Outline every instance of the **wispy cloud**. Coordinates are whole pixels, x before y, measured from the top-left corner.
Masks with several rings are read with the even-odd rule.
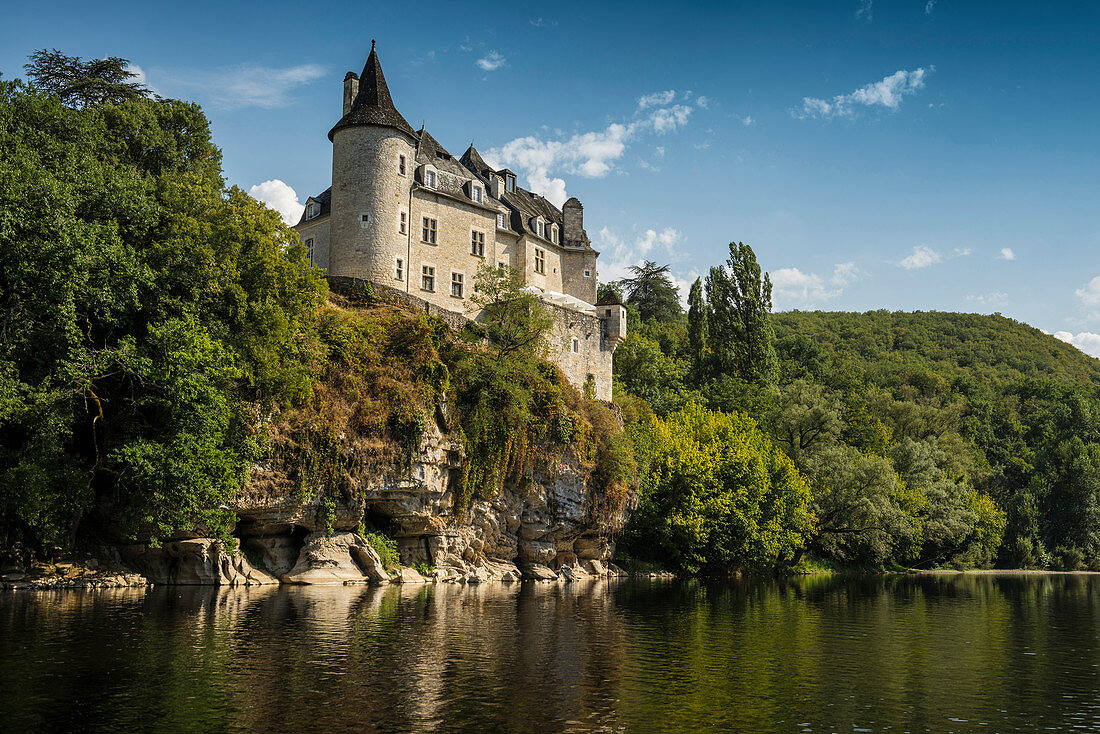
[[[942,262],[943,258],[941,254],[929,247],[924,245],[918,245],[913,247],[913,252],[908,256],[901,260],[899,264],[902,268],[909,270],[920,269],[926,268],[938,263]]]
[[[1010,248],[1001,248],[998,259],[1002,259],[1008,261],[1014,261],[1017,259],[1014,251]]]
[[[810,118],[853,117],[859,108],[878,108],[893,111],[898,109],[904,96],[914,94],[925,86],[925,76],[935,69],[931,66],[926,69],[922,67],[911,71],[901,70],[878,81],[864,86],[850,93],[834,96],[831,100],[809,97],[804,97],[802,107],[791,112],[801,119]]]
[[[675,91],[650,94],[639,98],[638,108],[630,120],[611,123],[602,130],[578,133],[563,139],[545,138],[533,135],[517,138],[501,146],[488,149],[484,154],[486,161],[496,169],[507,167],[525,174],[528,188],[546,197],[560,207],[568,197],[562,175],[569,174],[590,178],[598,178],[608,175],[623,156],[629,144],[647,135],[669,135],[687,125],[695,108],[691,103],[673,104],[677,96]]]
[[[1083,305],[1088,308],[1093,309],[1093,318],[1100,316],[1100,275],[1092,279],[1082,288],[1076,290],[1076,295]]]
[[[666,90],[668,91],[657,92],[639,97],[637,101],[637,106],[639,110],[644,110],[650,107],[660,106],[669,104],[675,99],[676,95],[675,90]]]
[[[1003,292],[993,292],[986,294],[967,295],[965,300],[970,303],[974,303],[989,306],[1000,306],[1005,305],[1008,301],[1008,294]]]
[[[974,253],[972,248],[955,248],[946,255],[924,244],[914,246],[913,251],[896,264],[901,267],[908,270],[923,269],[950,259],[969,256]]]
[[[855,17],[870,22],[873,18],[873,0],[860,0],[860,7],[855,12]]]
[[[924,11],[926,15],[931,15],[937,3],[937,0],[928,0],[925,6]]]
[[[147,73],[162,95],[197,99],[205,104],[218,108],[230,110],[252,107],[275,109],[287,107],[294,103],[291,91],[320,79],[327,72],[324,67],[314,64],[305,64],[291,67],[277,68],[254,64],[242,64],[235,66],[209,70],[154,68]]]
[[[554,26],[558,26],[558,22],[555,20],[548,20],[541,17],[537,17],[539,18],[532,19],[528,22],[534,27],[539,28]]]
[[[486,72],[494,71],[506,65],[507,61],[503,55],[492,49],[484,56],[478,59],[475,63],[477,67]]]
[[[281,180],[277,179],[272,179],[253,186],[248,191],[249,195],[279,213],[286,224],[291,225],[298,222],[304,209],[304,205],[299,203],[297,195],[293,188]]]
[[[1053,336],[1076,347],[1083,352],[1092,356],[1100,358],[1100,334],[1089,332],[1080,332],[1076,334],[1066,331],[1056,331]]]

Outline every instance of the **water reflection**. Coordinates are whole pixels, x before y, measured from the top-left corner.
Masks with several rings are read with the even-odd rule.
[[[6,730],[343,731],[853,731],[952,731],[1099,728],[1098,693],[1100,579],[1091,575],[1043,576],[810,577],[786,581],[594,581],[578,584],[207,589],[197,588],[6,594],[0,599],[0,718]]]

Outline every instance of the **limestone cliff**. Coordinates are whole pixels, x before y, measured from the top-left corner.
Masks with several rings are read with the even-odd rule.
[[[403,566],[422,564],[434,567],[435,578],[468,581],[571,578],[608,572],[614,533],[625,523],[626,507],[601,518],[595,513],[601,497],[591,489],[589,473],[569,451],[547,469],[535,471],[530,484],[522,488],[507,484],[494,498],[474,500],[459,517],[455,488],[464,458],[460,444],[447,434],[440,420],[430,423],[407,471],[390,467],[361,470],[336,499],[323,494],[303,499],[294,484],[272,467],[256,467],[252,479],[233,507],[240,519],[234,532],[241,550],[229,554],[211,539],[189,536],[154,547],[140,543],[122,547],[122,559],[141,570],[153,583],[237,585],[271,583],[383,583],[391,580],[374,549],[355,532],[365,524],[383,527],[397,542]],[[408,568],[392,580],[408,582],[422,579]]]

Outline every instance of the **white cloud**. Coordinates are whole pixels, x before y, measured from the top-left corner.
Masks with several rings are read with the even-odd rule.
[[[1092,356],[1100,358],[1100,334],[1089,332],[1082,332],[1075,334],[1065,331],[1056,331],[1053,336],[1076,347],[1083,352]]]
[[[833,274],[830,279],[831,284],[839,288],[845,288],[860,279],[864,275],[853,262],[847,262],[835,265]]]
[[[489,53],[475,62],[476,66],[482,70],[487,72],[499,69],[507,63],[506,58],[495,50],[491,50]]]
[[[657,92],[639,97],[637,101],[638,110],[644,110],[650,107],[668,105],[675,99],[676,93],[673,89],[661,92]]]
[[[705,109],[709,109],[711,101],[709,97],[700,95],[695,99],[696,103],[700,108]]]
[[[325,68],[314,63],[282,68],[276,68],[253,64],[242,65],[212,70],[182,69],[178,70],[154,69],[150,72],[162,94],[169,96],[193,97],[214,107],[230,110],[251,107],[274,109],[286,107],[294,102],[290,91],[313,82],[325,75]]]
[[[486,150],[483,155],[487,163],[495,169],[508,168],[525,174],[528,189],[544,196],[557,206],[561,206],[568,197],[562,175],[568,174],[591,178],[599,178],[608,175],[623,156],[629,143],[646,134],[666,135],[675,132],[687,124],[695,107],[685,104],[677,104],[670,107],[650,107],[649,101],[642,107],[642,101],[650,98],[675,99],[675,92],[662,93],[639,98],[639,110],[630,122],[615,122],[600,130],[574,134],[566,139],[546,139],[533,135],[517,138],[501,146]]]
[[[1080,289],[1076,290],[1076,294],[1083,304],[1090,307],[1100,307],[1100,275],[1092,279],[1086,286]]]
[[[899,265],[907,270],[922,269],[941,262],[943,258],[941,254],[924,245],[914,246],[912,254],[900,261]]]
[[[534,27],[539,28],[551,26],[557,26],[558,22],[555,20],[547,20],[542,17],[538,17],[538,18],[530,20],[529,23]]]
[[[633,237],[625,237],[605,226],[596,235],[594,246],[601,254],[601,263],[599,267],[599,282],[616,281],[628,276],[630,266],[639,265],[645,260],[658,260],[673,259],[680,254],[684,240],[682,233],[670,226],[659,230],[647,229]],[[681,296],[686,298],[686,292],[682,292]],[[674,277],[674,282],[680,282]]]
[[[776,308],[814,307],[817,303],[840,296],[846,288],[862,278],[863,274],[852,261],[835,265],[831,276],[827,279],[815,273],[804,272],[797,268],[781,268],[770,273]]]
[[[1001,248],[1000,252],[999,259],[1003,259],[1007,261],[1016,261],[1016,256],[1014,252],[1011,248]]]
[[[263,203],[280,214],[284,222],[288,225],[296,224],[301,217],[304,207],[298,200],[296,192],[286,183],[277,179],[272,179],[253,186],[247,191],[251,197]]]
[[[159,95],[158,90],[149,83],[146,73],[142,67],[133,63],[128,63],[124,69],[134,75],[129,80],[143,85],[154,94]]]
[[[965,301],[988,306],[1001,306],[1006,304],[1008,300],[1008,294],[1003,292],[994,292],[982,295],[967,295]]]
[[[925,86],[925,76],[935,68],[930,66],[928,69],[920,68],[910,71],[900,70],[878,81],[867,85],[847,94],[834,96],[831,100],[807,97],[803,98],[802,109],[791,111],[798,118],[816,117],[853,117],[859,107],[884,108],[893,111],[898,109],[904,96],[914,94]]]
[[[928,0],[925,6],[924,11],[926,15],[931,15],[937,3],[937,0]]]
[[[872,13],[873,0],[861,0],[859,9],[855,13],[855,17],[864,19],[870,22],[873,18]]]
[[[746,126],[750,126],[754,124],[755,120],[751,116],[739,117],[742,124]]]

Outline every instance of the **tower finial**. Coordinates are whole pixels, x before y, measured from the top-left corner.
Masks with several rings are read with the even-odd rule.
[[[375,48],[375,46],[376,42],[375,39],[372,39],[372,52]]]

